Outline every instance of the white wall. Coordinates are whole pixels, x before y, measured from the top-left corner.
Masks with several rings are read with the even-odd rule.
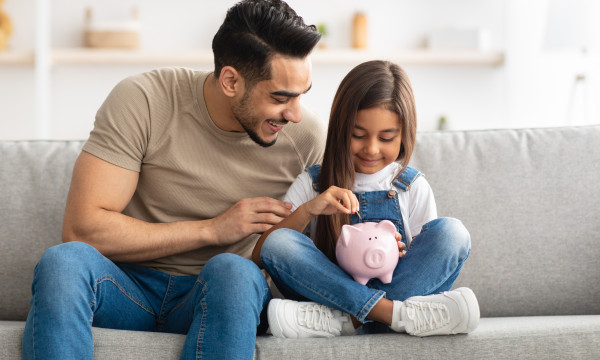
[[[330,34],[327,40],[332,48],[342,48],[350,45],[350,24],[353,13],[359,9],[369,15],[369,49],[408,49],[422,47],[427,32],[449,26],[468,28],[483,27],[491,31],[491,49],[505,51],[506,60],[503,66],[404,66],[412,80],[416,96],[420,130],[435,130],[438,117],[445,114],[452,129],[470,129],[553,126],[599,122],[600,111],[591,118],[593,105],[600,103],[600,92],[596,91],[587,111],[578,105],[567,115],[575,75],[580,68],[576,53],[544,51],[544,39],[548,6],[553,0],[350,0],[288,0],[292,7],[310,23],[327,22]],[[142,24],[142,48],[150,50],[202,49],[210,47],[211,41],[227,9],[237,1],[181,0],[162,1],[154,0],[51,0],[51,38],[53,48],[80,47],[85,6],[91,6],[99,16],[126,14],[132,5],[138,5]],[[152,66],[124,66],[56,65],[51,69],[50,128],[46,137],[55,139],[86,138],[92,127],[95,112],[113,86],[125,76],[151,69]],[[30,66],[0,66],[0,139],[35,138],[35,88],[34,69]],[[340,81],[352,66],[314,65],[313,88],[302,100],[326,121],[333,95]],[[4,9],[13,19],[15,32],[11,40],[11,50],[32,50],[35,46],[35,0],[4,0]],[[597,25],[593,30],[596,42],[589,47],[587,83],[597,82],[599,70],[598,51],[600,38]],[[582,0],[591,3],[593,14],[600,15],[598,3],[592,0]]]

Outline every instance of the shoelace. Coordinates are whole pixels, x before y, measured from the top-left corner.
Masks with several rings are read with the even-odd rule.
[[[416,302],[409,301],[405,301],[404,305],[407,307],[406,312],[409,319],[413,321],[414,327],[414,332],[417,333],[434,330],[447,325],[450,321],[449,312],[447,306],[440,303],[424,302],[420,301]]]
[[[299,307],[298,322],[301,325],[314,330],[332,332],[331,324],[331,320],[334,316],[327,306],[323,305],[316,305],[310,304],[308,305],[302,305]],[[299,314],[303,312],[304,314],[303,319],[301,314]]]

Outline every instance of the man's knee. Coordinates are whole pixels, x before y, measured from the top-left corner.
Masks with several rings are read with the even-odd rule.
[[[90,288],[90,274],[91,265],[94,261],[93,258],[102,256],[98,251],[88,244],[77,242],[71,242],[53,246],[45,251],[35,268],[32,286],[32,293],[39,303],[44,301],[46,309],[58,309],[70,306],[71,300],[78,299],[82,289]]]
[[[80,242],[69,242],[54,246],[46,250],[42,256],[36,268],[42,268],[46,271],[66,271],[79,269],[90,263],[90,262],[94,256],[102,256],[95,248],[88,244]]]

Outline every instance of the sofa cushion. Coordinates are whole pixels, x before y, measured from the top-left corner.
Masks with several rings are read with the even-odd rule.
[[[462,220],[472,234],[472,251],[455,285],[472,287],[479,300],[482,316],[503,316],[600,314],[600,261],[600,247],[595,246],[600,239],[600,224],[597,213],[600,196],[600,125],[581,127],[420,133],[411,164],[425,173],[432,186],[438,205],[440,216],[452,216]],[[33,269],[45,249],[61,241],[62,218],[73,165],[83,143],[79,141],[1,141],[0,146],[1,171],[0,177],[0,280],[4,290],[0,292],[0,320],[24,320],[27,315]]]
[[[552,316],[540,317],[483,318],[477,330],[467,335],[439,336],[422,338],[414,337],[404,334],[388,334],[353,336],[324,339],[303,339],[297,340],[266,338],[259,338],[256,345],[256,358],[261,359],[375,359],[393,359],[408,358],[440,360],[453,359],[533,359],[597,359],[600,355],[600,349],[597,345],[600,338],[600,316]]]
[[[0,320],[24,320],[28,312],[34,266],[48,247],[61,242],[62,220],[74,162],[82,146],[82,142],[76,141],[0,141],[0,159],[2,159],[0,179],[0,281],[2,288],[0,292]]]
[[[274,338],[270,336],[258,336],[254,359],[284,359],[288,360],[303,359],[396,359],[405,357],[424,359],[535,359],[600,359],[600,316],[550,316],[539,317],[484,318],[477,329],[468,335],[440,336],[420,338],[402,334],[384,334],[296,340]],[[95,358],[110,359],[159,359],[163,360],[178,359],[185,339],[184,335],[164,334],[93,328]],[[20,345],[24,324],[20,322],[0,322],[0,360],[20,360]]]
[[[600,201],[600,125],[580,127],[423,133],[419,134],[416,151],[410,164],[425,173],[436,197],[439,215],[456,217],[464,222],[472,237],[472,251],[455,286],[467,286],[473,289],[480,303],[482,316],[502,316],[600,314],[600,224],[598,213]]]

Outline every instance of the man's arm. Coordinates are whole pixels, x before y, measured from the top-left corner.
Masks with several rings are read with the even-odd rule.
[[[206,220],[163,223],[149,223],[125,215],[121,213],[131,199],[137,186],[139,173],[109,163],[86,152],[82,152],[75,164],[67,202],[63,226],[63,241],[81,241],[91,245],[113,261],[132,262],[150,260],[211,245],[226,245],[235,243],[254,233],[264,232],[290,214],[291,205],[271,198],[261,198],[243,199],[215,218]]]

